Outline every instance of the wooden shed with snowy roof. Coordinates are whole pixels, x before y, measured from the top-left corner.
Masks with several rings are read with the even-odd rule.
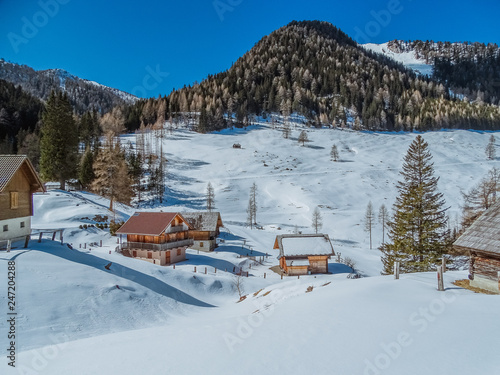
[[[217,246],[216,238],[220,233],[220,227],[223,227],[220,212],[213,212],[205,211],[203,212],[184,212],[180,214],[185,218],[193,228],[193,229],[189,231],[190,237],[192,237],[194,241],[192,248],[203,251],[213,251]]]
[[[280,266],[284,273],[290,276],[323,273],[328,273],[328,260],[331,256],[335,255],[333,247],[327,234],[290,234],[286,235],[278,235],[275,240],[274,249],[279,249],[279,254],[278,258],[280,262]]]
[[[476,287],[500,293],[500,199],[476,220],[454,243],[454,247],[460,250],[465,250],[469,252],[470,258],[469,273],[470,285]]]
[[[187,247],[193,246],[193,240],[189,235],[189,230],[193,229],[181,214],[174,212],[137,212],[115,233],[120,236],[121,250],[124,255],[145,260],[152,263],[162,265],[167,265],[187,259],[185,253]]]
[[[44,192],[44,187],[29,159],[23,155],[0,155],[0,241],[10,241],[20,239],[26,239],[26,246],[31,232],[31,217],[33,214],[33,194],[36,192]]]

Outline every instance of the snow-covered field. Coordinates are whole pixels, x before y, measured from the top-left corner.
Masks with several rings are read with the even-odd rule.
[[[400,281],[381,274],[380,252],[376,248],[382,241],[381,225],[374,227],[372,251],[362,221],[369,200],[377,211],[382,203],[390,209],[396,195],[395,186],[406,150],[416,134],[374,133],[308,128],[309,142],[303,147],[296,141],[301,128],[293,129],[291,139],[283,139],[280,132],[262,124],[243,129],[235,129],[204,135],[178,129],[165,140],[169,174],[167,202],[161,207],[154,205],[147,210],[177,211],[203,209],[206,186],[210,181],[215,189],[216,206],[227,229],[222,232],[223,244],[212,254],[188,250],[188,260],[171,268],[123,257],[114,251],[117,240],[98,228],[79,229],[79,225],[90,224],[95,215],[110,215],[107,201],[88,193],[55,191],[35,196],[34,229],[64,228],[64,242],[73,245],[73,249],[45,237],[40,244],[34,239],[28,249],[16,248],[11,253],[0,252],[0,279],[7,280],[7,259],[16,259],[17,341],[16,370],[7,366],[7,338],[6,311],[0,323],[1,373],[42,374],[224,374],[228,373],[385,374],[500,374],[500,360],[496,352],[500,344],[498,315],[500,300],[497,296],[478,295],[451,285],[452,280],[466,278],[467,271],[447,272],[445,278],[447,291],[437,293],[434,273],[403,275]],[[423,134],[430,146],[440,189],[447,202],[452,225],[459,219],[462,192],[474,186],[500,160],[486,161],[484,150],[491,133],[460,131],[443,131]],[[348,279],[350,268],[331,259],[329,275],[282,279],[268,268],[278,264],[273,246],[275,235],[293,232],[296,226],[304,233],[311,233],[312,210],[319,205],[323,219],[323,231],[332,238],[335,251],[353,259],[363,279]],[[245,225],[250,186],[255,182],[258,187],[258,229],[252,230]],[[239,304],[232,267],[247,269],[250,277],[240,279],[247,298]],[[119,205],[117,215],[125,220],[134,209]],[[331,145],[337,144],[341,161],[330,161]],[[240,255],[265,257],[262,265]],[[123,143],[135,142],[135,136],[123,136]],[[1,293],[3,306],[7,306],[6,292]],[[232,149],[233,143],[240,143],[243,149]],[[103,246],[88,245],[103,240]],[[111,261],[110,271],[103,269]]]
[[[409,68],[413,69],[415,71],[420,74],[432,76],[433,70],[432,65],[426,64],[422,59],[418,59],[413,51],[397,53],[392,51],[388,48],[388,42],[381,44],[368,43],[361,45],[365,48],[374,52],[380,53],[389,57]]]

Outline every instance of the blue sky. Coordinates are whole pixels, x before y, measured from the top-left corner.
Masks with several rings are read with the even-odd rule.
[[[44,0],[36,1],[0,0],[0,56],[6,60],[31,66],[36,69],[62,68],[78,76],[145,97],[154,97],[167,94],[172,90],[204,79],[209,74],[214,74],[226,69],[264,36],[293,20],[321,20],[331,22],[359,42],[381,43],[394,39],[412,39],[452,41],[472,41],[500,43],[500,0],[455,1],[439,0],[386,0],[382,1],[292,0],[194,0],[190,1],[148,0],[136,1],[118,0]]]

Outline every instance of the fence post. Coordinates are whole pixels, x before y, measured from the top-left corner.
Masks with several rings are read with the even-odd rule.
[[[340,257],[341,259],[341,254],[339,251],[337,254],[337,261],[339,264],[341,260]]]
[[[394,265],[394,277],[396,280],[399,279],[400,267],[400,262],[395,262]]]
[[[173,264],[173,268],[175,271],[175,264]]]
[[[40,232],[39,237],[38,243],[40,243],[42,239],[43,233],[44,232]]]
[[[215,275],[217,273],[217,269],[218,268],[214,267],[215,271]]]
[[[207,274],[207,267],[205,267],[205,274]]]
[[[197,269],[195,265],[194,270],[195,274]]]
[[[52,237],[52,241],[54,241],[55,240],[56,232],[57,231],[54,231]]]
[[[100,240],[100,247],[102,247],[102,240]]]
[[[443,273],[447,272],[446,271],[446,259],[444,256],[442,259],[442,265]]]
[[[264,279],[266,279],[266,273],[264,273]]]
[[[11,250],[11,240],[7,240],[7,252],[10,252]]]
[[[443,273],[443,269],[441,266],[437,268],[438,287],[438,291],[444,291],[444,286]]]

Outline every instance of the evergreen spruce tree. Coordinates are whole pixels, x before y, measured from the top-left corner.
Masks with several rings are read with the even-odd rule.
[[[126,159],[129,171],[129,174],[133,182],[133,188],[140,204],[141,200],[141,195],[142,187],[141,182],[145,172],[143,166],[143,158],[139,149],[136,154],[132,148],[127,154]]]
[[[84,189],[88,189],[93,180],[94,180],[95,176],[93,168],[94,159],[94,155],[90,147],[91,146],[87,146],[86,150],[82,158],[79,169],[79,180]]]
[[[60,182],[62,190],[64,189],[66,180],[77,176],[78,142],[78,136],[77,127],[73,115],[73,111],[69,100],[66,94],[52,92],[47,102],[45,111],[42,116],[41,138],[40,145],[40,173],[43,180],[48,181],[52,180]]]
[[[392,273],[394,262],[399,260],[401,272],[419,272],[431,270],[445,250],[447,222],[445,203],[441,193],[437,193],[437,185],[439,178],[434,177],[432,157],[428,149],[428,145],[419,134],[410,146],[404,161],[403,169],[400,173],[402,177],[397,186],[399,194],[393,207],[394,215],[393,220],[388,223],[389,229],[388,237],[390,241],[381,245],[383,268],[383,273],[388,274]]]

